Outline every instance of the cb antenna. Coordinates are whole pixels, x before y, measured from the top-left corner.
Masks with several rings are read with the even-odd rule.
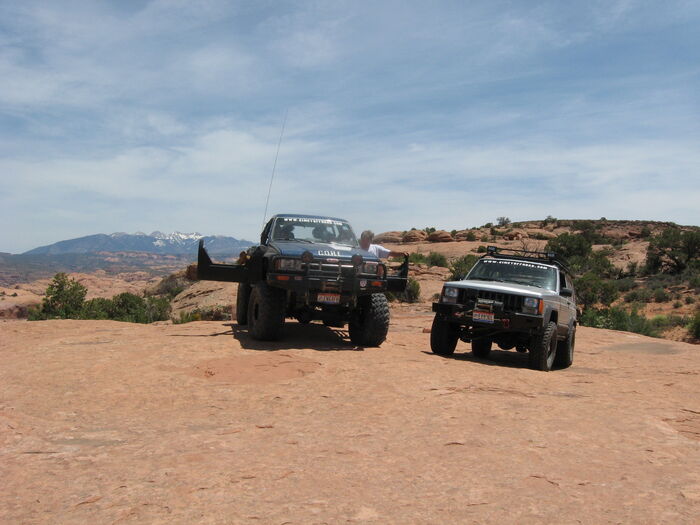
[[[265,209],[261,230],[264,229],[268,208],[270,196],[276,168],[278,157],[286,123],[288,111],[288,108],[285,112],[280,135],[278,143],[275,157],[270,180]]]

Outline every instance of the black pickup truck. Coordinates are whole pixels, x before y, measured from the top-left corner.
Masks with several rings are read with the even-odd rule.
[[[329,326],[341,328],[348,324],[350,339],[355,344],[363,346],[378,346],[385,340],[389,324],[389,308],[384,292],[402,292],[406,288],[408,273],[408,258],[390,275],[386,264],[370,253],[361,249],[349,223],[343,219],[311,215],[279,214],[272,217],[261,232],[260,244],[242,252],[236,264],[213,263],[200,240],[198,259],[198,279],[205,280],[239,282],[235,318],[239,325],[247,325],[251,336],[260,340],[276,340],[282,337],[286,317],[296,318],[301,324],[319,320]]]

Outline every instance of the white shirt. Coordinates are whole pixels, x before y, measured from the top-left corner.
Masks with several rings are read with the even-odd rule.
[[[391,251],[380,245],[374,244],[370,244],[367,251],[372,254],[379,258],[387,258],[391,252]]]

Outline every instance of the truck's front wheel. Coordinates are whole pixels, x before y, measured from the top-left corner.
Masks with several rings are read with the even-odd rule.
[[[253,338],[260,340],[277,340],[282,336],[285,316],[286,296],[284,291],[277,288],[270,287],[266,283],[262,282],[252,287],[248,307],[247,318],[247,322],[249,326],[249,332]]]
[[[349,333],[351,341],[355,344],[361,346],[373,347],[380,346],[385,339],[388,331],[390,314],[387,299],[383,293],[376,293],[368,296],[363,296],[359,298],[357,308],[352,312],[349,324]]]
[[[430,340],[432,352],[438,355],[451,355],[454,353],[458,339],[458,325],[451,323],[436,315],[432,324]]]
[[[555,322],[549,322],[541,335],[535,337],[530,348],[529,362],[532,369],[543,371],[550,371],[552,367],[555,358],[557,346],[557,326]]]

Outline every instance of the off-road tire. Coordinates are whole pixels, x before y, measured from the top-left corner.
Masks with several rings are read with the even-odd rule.
[[[352,312],[349,324],[349,335],[352,343],[359,346],[372,347],[380,346],[385,339],[388,331],[390,315],[387,299],[383,293],[376,293],[366,296],[361,296],[358,300],[357,308]]]
[[[238,287],[236,305],[236,322],[240,325],[247,325],[248,321],[248,307],[251,291],[251,286],[247,283],[239,283]]]
[[[432,324],[430,340],[431,348],[432,352],[438,355],[446,356],[454,354],[459,335],[458,325],[451,323],[437,315],[436,315]]]
[[[266,283],[262,282],[253,286],[251,292],[248,306],[247,319],[250,334],[254,339],[261,340],[277,340],[281,338],[283,331],[285,315],[286,297],[284,290],[269,287]]]
[[[573,358],[575,342],[576,325],[575,325],[570,328],[566,340],[558,342],[554,364],[555,368],[569,368],[573,362]]]
[[[530,368],[542,371],[550,371],[555,359],[557,347],[557,326],[555,322],[549,322],[542,334],[534,338],[533,342],[530,348],[529,359]]]
[[[471,345],[472,353],[475,357],[482,358],[487,358],[491,351],[492,341],[489,339],[485,339],[476,339],[472,340]]]

